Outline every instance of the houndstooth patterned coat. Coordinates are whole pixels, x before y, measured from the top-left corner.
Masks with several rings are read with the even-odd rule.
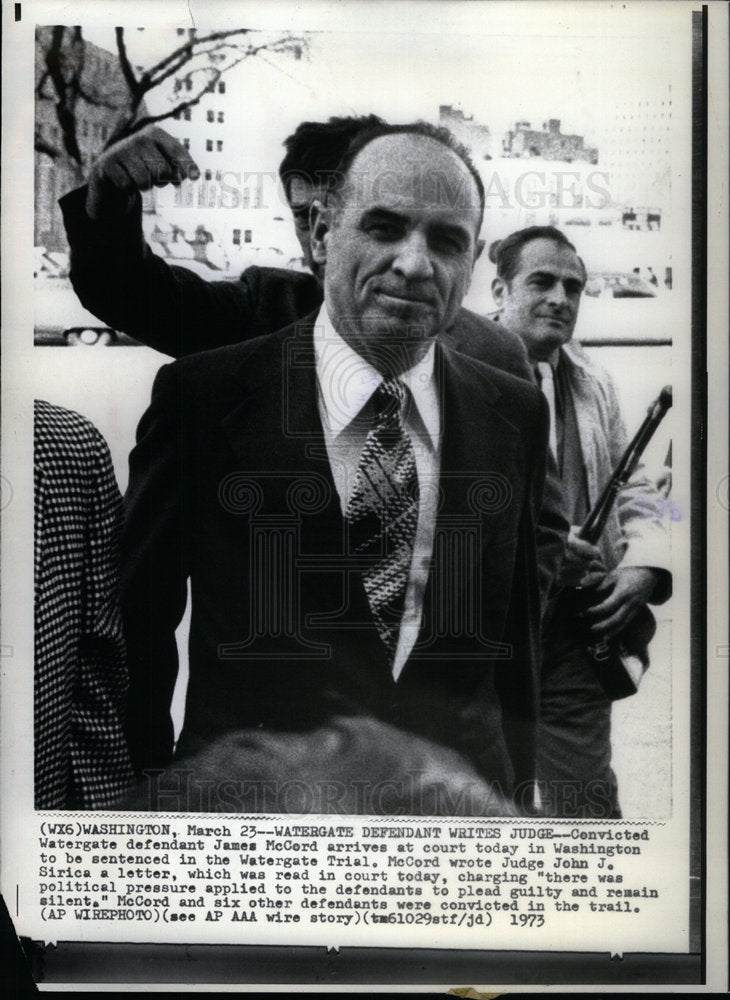
[[[35,808],[108,808],[133,781],[122,725],[128,681],[118,600],[118,537],[122,513],[122,500],[115,479],[108,447],[101,434],[85,417],[43,401],[36,401],[34,414],[35,554],[35,681],[34,692]]]

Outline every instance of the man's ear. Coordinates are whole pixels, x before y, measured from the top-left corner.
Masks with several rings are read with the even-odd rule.
[[[495,277],[492,282],[491,287],[493,298],[498,307],[502,307],[504,304],[504,300],[507,288],[506,283],[503,278]]]
[[[327,240],[330,228],[330,210],[320,200],[314,199],[310,207],[309,219],[312,256],[314,261],[321,266],[326,265],[327,249]]]

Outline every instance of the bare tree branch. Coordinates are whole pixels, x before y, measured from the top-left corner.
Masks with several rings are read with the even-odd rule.
[[[169,66],[167,70],[156,77],[153,76],[152,72],[149,73],[149,83],[148,90],[158,87],[165,81],[179,72],[181,68],[193,59],[197,55],[191,48],[187,53],[182,56],[179,60]]]
[[[123,135],[115,136],[106,145],[107,149],[120,139],[141,131],[149,125],[153,125],[157,122],[161,122],[174,117],[178,112],[183,111],[187,108],[194,108],[209,91],[209,87],[204,87],[201,91],[189,100],[175,105],[175,107],[158,115],[146,115],[133,121],[129,119],[123,126]]]
[[[240,29],[230,32],[218,32],[207,37],[210,48],[199,51],[200,40],[189,42],[177,49],[175,53],[158,63],[157,68],[166,63],[168,67],[155,78],[150,70],[138,81],[138,92],[126,120],[120,121],[106,144],[106,149],[129,135],[137,133],[149,125],[170,119],[177,113],[198,105],[202,98],[216,86],[222,76],[245,60],[266,52],[282,53],[293,52],[298,59],[306,46],[306,39],[298,36],[288,36],[256,45],[250,44],[242,51],[241,46],[227,40],[230,36],[248,33],[248,29]],[[182,79],[191,79],[202,74],[207,75],[206,84],[191,97],[177,103],[167,111],[137,118],[136,114],[144,96],[169,78],[179,73],[181,68],[188,63],[218,54],[222,50],[240,53],[238,58],[232,59],[220,68],[213,66],[198,66],[189,70]]]
[[[249,45],[238,58],[220,69],[212,67],[198,67],[186,75],[190,76],[200,72],[211,72],[216,74],[212,82],[212,86],[216,84],[221,76],[247,58],[253,57],[264,51],[277,52],[286,52],[291,50],[298,58],[306,44],[304,38],[294,38],[272,42],[265,42],[258,46]],[[150,88],[158,86],[168,78],[176,74],[184,64],[192,59],[215,54],[224,49],[241,52],[240,46],[227,43],[219,43],[209,49],[194,53],[151,82]]]
[[[47,82],[49,81],[50,75],[47,69],[42,72],[36,85],[35,92],[38,97],[43,98],[48,98],[48,95],[44,94],[44,89]]]
[[[135,75],[127,54],[126,46],[123,27],[115,27],[115,34],[120,67],[126,83],[131,95],[135,94],[138,86],[138,82]]]
[[[34,149],[38,152],[43,153],[54,160],[58,159],[61,155],[61,152],[58,147],[51,144],[44,138],[40,132],[36,128],[34,139]]]
[[[111,85],[88,72],[84,78],[86,46],[80,27],[54,26],[45,36],[46,53],[36,86],[37,100],[53,101],[61,135],[60,148],[55,148],[51,137],[41,134],[36,135],[36,150],[56,159],[66,156],[78,167],[84,168],[84,156],[78,142],[79,112],[84,105],[119,113],[117,120],[109,123],[112,133],[103,148],[108,148],[127,136],[197,105],[218,83],[222,76],[245,60],[266,53],[291,54],[298,59],[307,48],[307,38],[289,35],[272,38],[270,33],[257,44],[242,38],[251,34],[251,29],[243,28],[213,32],[201,37],[193,36],[146,70],[135,69],[129,53],[124,28],[115,28],[115,34],[119,71]],[[146,113],[145,98],[150,92],[162,87],[176,75],[186,81],[192,95],[181,95],[167,111],[157,114]]]
[[[119,111],[123,110],[128,107],[128,102],[114,103],[105,99],[97,93],[90,93],[79,81],[78,90],[79,96],[83,98],[90,105],[104,108],[108,110]]]
[[[212,33],[212,34],[198,38],[191,39],[183,45],[179,47],[148,70],[150,77],[154,79],[156,73],[164,70],[168,67],[170,63],[181,57],[186,51],[190,50],[194,47],[199,48],[211,41],[221,40],[230,37],[249,33],[251,29],[243,28]],[[183,64],[187,60],[183,59]]]
[[[73,75],[70,82],[64,78],[62,49],[65,32],[64,26],[54,26],[52,34],[52,41],[46,56],[46,67],[58,98],[56,105],[56,112],[63,139],[63,145],[69,156],[78,164],[82,164],[82,155],[78,144],[75,111],[76,95],[73,85]]]

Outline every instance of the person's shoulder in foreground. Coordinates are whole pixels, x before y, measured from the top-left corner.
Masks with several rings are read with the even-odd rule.
[[[41,453],[56,448],[70,449],[71,453],[88,456],[88,444],[100,445],[105,451],[107,447],[103,437],[94,424],[87,418],[77,412],[37,398],[34,402],[34,422],[36,453],[37,460],[39,448]]]

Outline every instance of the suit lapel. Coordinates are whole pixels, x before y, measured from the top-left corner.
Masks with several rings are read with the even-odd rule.
[[[432,566],[424,599],[423,622],[414,658],[443,658],[444,648],[438,637],[445,640],[447,650],[457,652],[463,638],[465,648],[474,649],[473,633],[476,623],[465,618],[473,610],[473,617],[481,614],[482,573],[489,564],[489,550],[493,537],[500,512],[511,499],[509,461],[519,444],[519,431],[498,410],[500,392],[479,363],[444,346],[437,351],[437,371],[443,427],[440,478],[440,505],[435,528]]]
[[[478,514],[486,502],[479,489],[493,490],[498,485],[496,480],[518,437],[518,430],[495,408],[501,394],[479,364],[457,352],[442,348],[437,354],[437,373],[442,413],[441,483],[443,494],[440,522],[462,515]]]
[[[604,484],[598,484],[595,463],[586,460],[586,456],[594,455],[602,446],[596,432],[594,416],[596,412],[595,396],[591,391],[588,375],[583,367],[580,354],[573,354],[578,350],[572,343],[561,349],[561,364],[565,364],[573,408],[588,491],[588,502],[591,507],[595,503]]]
[[[304,468],[305,459],[325,451],[324,438],[317,405],[317,384],[312,335],[313,317],[308,318],[266,339],[258,355],[250,354],[233,373],[239,392],[235,403],[223,420],[223,428],[233,449],[239,457],[250,462],[254,454],[258,464],[263,463],[262,470],[276,469],[286,472]],[[328,484],[334,489],[328,463],[324,462]]]

